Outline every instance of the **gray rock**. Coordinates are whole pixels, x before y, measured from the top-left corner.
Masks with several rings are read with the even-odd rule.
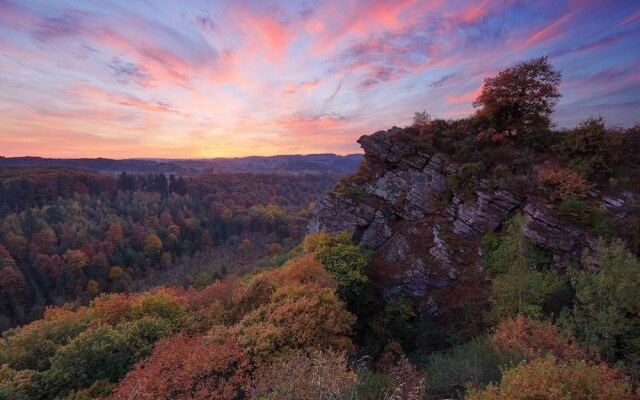
[[[465,254],[477,257],[481,236],[498,229],[515,211],[525,215],[523,234],[533,242],[551,252],[553,263],[562,268],[567,257],[578,259],[584,249],[593,249],[597,238],[557,217],[553,207],[540,203],[535,193],[523,199],[506,190],[493,190],[486,181],[477,182],[478,191],[472,200],[450,190],[447,183],[449,176],[457,172],[459,166],[445,155],[420,152],[410,157],[403,155],[392,137],[395,129],[361,137],[358,141],[364,150],[367,164],[374,173],[372,178],[360,186],[371,198],[349,198],[348,191],[335,191],[322,197],[317,204],[309,228],[311,232],[322,230],[335,233],[345,230],[366,247],[375,251],[374,258],[399,267],[396,275],[391,277],[385,289],[385,296],[404,290],[421,299],[425,312],[441,312],[430,293],[432,289],[446,287],[459,278],[464,269]],[[605,195],[597,191],[591,191],[592,199],[601,201],[602,209],[619,218],[629,214],[631,207],[639,201],[633,193],[627,192],[617,196]],[[478,271],[483,267],[477,262]]]

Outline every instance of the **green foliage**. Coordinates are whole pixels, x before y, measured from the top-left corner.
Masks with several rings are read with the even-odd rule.
[[[371,299],[368,289],[370,269],[370,252],[360,246],[353,243],[347,232],[342,232],[336,235],[331,235],[320,232],[306,237],[303,245],[306,252],[310,253],[334,276],[338,283],[337,292],[341,299],[347,302],[348,308],[358,316],[370,312],[367,308]]]
[[[640,370],[640,263],[625,247],[623,241],[617,240],[610,243],[601,240],[598,244],[594,255],[585,253],[582,261],[585,267],[583,271],[572,271],[571,282],[575,290],[576,301],[573,309],[564,315],[563,322],[574,334],[583,347],[597,350],[600,355],[609,362],[622,361],[626,364],[628,371],[639,377]]]
[[[415,340],[417,314],[412,300],[404,294],[402,294],[389,300],[382,311],[371,318],[368,324],[367,332],[370,336],[369,341],[376,341],[369,345],[371,352],[375,354],[380,351],[380,348],[391,341],[398,340],[402,344],[403,348],[408,348],[412,347]],[[378,345],[376,349],[374,345]]]
[[[483,241],[484,245],[493,247],[483,248],[483,262],[488,274],[492,279],[492,290],[490,298],[493,307],[488,319],[497,320],[507,317],[512,317],[520,313],[533,317],[541,317],[544,304],[550,299],[554,293],[562,288],[563,280],[554,270],[545,270],[538,265],[539,261],[544,263],[544,259],[536,259],[536,253],[532,253],[531,247],[522,232],[525,217],[517,216],[506,223],[503,234],[498,238],[492,235],[486,236]]]
[[[452,174],[447,177],[449,188],[454,191],[462,190],[465,193],[472,193],[477,187],[478,179],[485,171],[485,165],[481,162],[472,162],[461,165],[456,173]],[[470,178],[474,178],[473,182]],[[462,186],[466,185],[466,187]]]
[[[430,134],[433,127],[433,122],[418,127],[413,126],[398,130],[392,134],[394,141],[398,147],[399,152],[405,157],[411,158],[412,157],[419,153],[425,153],[429,154],[434,152],[434,148],[431,142]]]
[[[110,325],[101,325],[94,329],[85,331],[79,335],[68,344],[58,350],[51,360],[51,368],[43,374],[47,392],[51,396],[68,393],[73,389],[89,388],[98,381],[116,383],[128,372],[137,361],[149,355],[155,342],[171,334],[174,330],[169,321],[158,318],[145,317],[139,320],[123,322],[114,326]]]
[[[45,319],[37,321],[25,327],[12,329],[4,332],[0,349],[0,364],[6,363],[12,368],[18,370],[27,370],[44,371],[50,367],[50,359],[60,347],[65,345],[71,340],[86,329],[92,318],[90,314],[83,310],[76,312],[71,312],[64,310],[52,310],[45,312]]]
[[[618,145],[618,133],[612,131],[606,128],[603,118],[590,118],[585,121],[567,133],[564,139],[557,147],[560,156],[569,164],[571,168],[587,177],[599,172],[607,173],[611,172],[611,167],[616,164]]]
[[[425,368],[428,374],[427,385],[434,398],[461,395],[467,386],[477,389],[483,388],[490,383],[499,381],[502,371],[505,367],[514,365],[522,359],[522,355],[515,352],[500,352],[492,346],[488,337],[481,336],[467,343],[457,346],[445,351],[434,353],[428,357],[425,363]]]
[[[549,152],[563,140],[564,136],[561,132],[553,131],[548,132],[546,131],[541,132],[537,131],[530,134],[517,137],[516,142],[529,148],[539,153]]]
[[[607,239],[611,239],[615,238],[617,234],[616,229],[616,225],[614,220],[606,217],[603,212],[599,211],[593,211],[589,213],[590,223],[593,227],[596,234],[599,237]]]
[[[584,200],[582,200],[575,196],[569,196],[563,200],[559,206],[559,210],[560,214],[572,217],[573,221],[581,222],[586,215],[587,202]]]
[[[163,291],[159,291],[156,293],[144,295],[141,300],[133,307],[132,318],[141,318],[145,317],[158,318],[165,320],[173,326],[178,327],[181,325],[183,320],[186,315],[186,310],[183,302]]]
[[[5,377],[0,372],[0,386],[4,386],[16,399],[23,395],[29,398],[50,398],[65,396],[72,398],[90,398],[91,393],[103,393],[120,380],[136,362],[150,354],[155,342],[174,333],[184,325],[186,310],[184,303],[165,289],[134,296],[114,295],[99,297],[89,307],[72,310],[53,308],[48,310],[44,320],[34,322],[24,327],[6,332],[0,348],[0,363],[5,365]]]
[[[113,381],[119,380],[133,364],[135,360],[133,357],[135,350],[128,342],[124,334],[112,326],[104,325],[90,331],[84,332],[59,351],[52,359],[51,368],[45,374],[45,380],[47,384],[47,391],[53,396],[59,393],[65,393],[72,388],[81,388],[90,386],[95,380],[106,379]]]

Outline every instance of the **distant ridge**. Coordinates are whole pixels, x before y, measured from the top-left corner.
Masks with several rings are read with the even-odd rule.
[[[116,174],[124,171],[132,173],[160,173],[180,175],[196,175],[214,173],[245,172],[250,173],[281,173],[294,174],[307,172],[312,173],[347,173],[354,172],[362,158],[362,154],[354,154],[342,156],[334,154],[311,154],[303,155],[252,156],[233,158],[193,159],[165,159],[159,158],[137,159],[80,158],[66,159],[62,158],[22,157],[0,157],[0,167],[54,167],[79,168],[111,174]]]

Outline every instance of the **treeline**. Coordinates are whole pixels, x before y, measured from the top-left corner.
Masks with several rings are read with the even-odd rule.
[[[58,197],[69,198],[76,194],[83,194],[98,195],[102,193],[114,194],[116,182],[113,177],[96,173],[73,169],[55,168],[5,168],[0,168],[0,217],[6,217],[9,213],[22,211],[33,206],[41,207],[50,202],[56,201]]]
[[[178,261],[184,262],[185,258],[218,247],[230,250],[244,261],[264,255],[275,255],[300,240],[304,234],[312,200],[336,182],[337,177],[330,175],[275,176],[246,174],[205,176],[196,178],[166,178],[160,174],[141,176],[122,174],[119,179],[55,169],[46,171],[46,179],[54,183],[58,189],[68,187],[69,191],[58,190],[55,200],[38,196],[19,197],[23,210],[5,213],[0,221],[0,328],[4,329],[40,317],[46,305],[77,301],[85,304],[100,292],[125,292],[131,289],[131,283],[170,269]],[[38,184],[41,171],[20,171],[18,181],[30,183],[34,193],[40,190]],[[90,179],[106,183],[102,186],[91,186],[91,190],[76,190],[79,184]],[[125,185],[131,177],[136,184],[132,188]],[[28,200],[42,204],[29,206]]]
[[[169,175],[169,179],[163,174],[147,174],[143,175],[127,174],[126,172],[122,172],[118,177],[116,185],[118,190],[130,192],[138,190],[150,192],[156,192],[160,194],[162,198],[166,198],[169,193],[176,193],[180,195],[183,195],[187,193],[187,187],[185,181],[182,176],[177,178],[173,175]]]

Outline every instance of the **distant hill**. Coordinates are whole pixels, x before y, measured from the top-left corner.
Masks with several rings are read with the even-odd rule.
[[[102,158],[61,159],[55,158],[27,157],[0,157],[0,167],[55,167],[78,168],[113,174],[124,171],[134,173],[165,173],[179,175],[195,175],[212,173],[237,172],[266,173],[288,173],[316,172],[349,173],[355,171],[362,157],[359,153],[343,156],[332,154],[312,154],[310,155],[284,155],[263,157],[259,156],[236,158],[190,159],[125,159],[121,160]]]

